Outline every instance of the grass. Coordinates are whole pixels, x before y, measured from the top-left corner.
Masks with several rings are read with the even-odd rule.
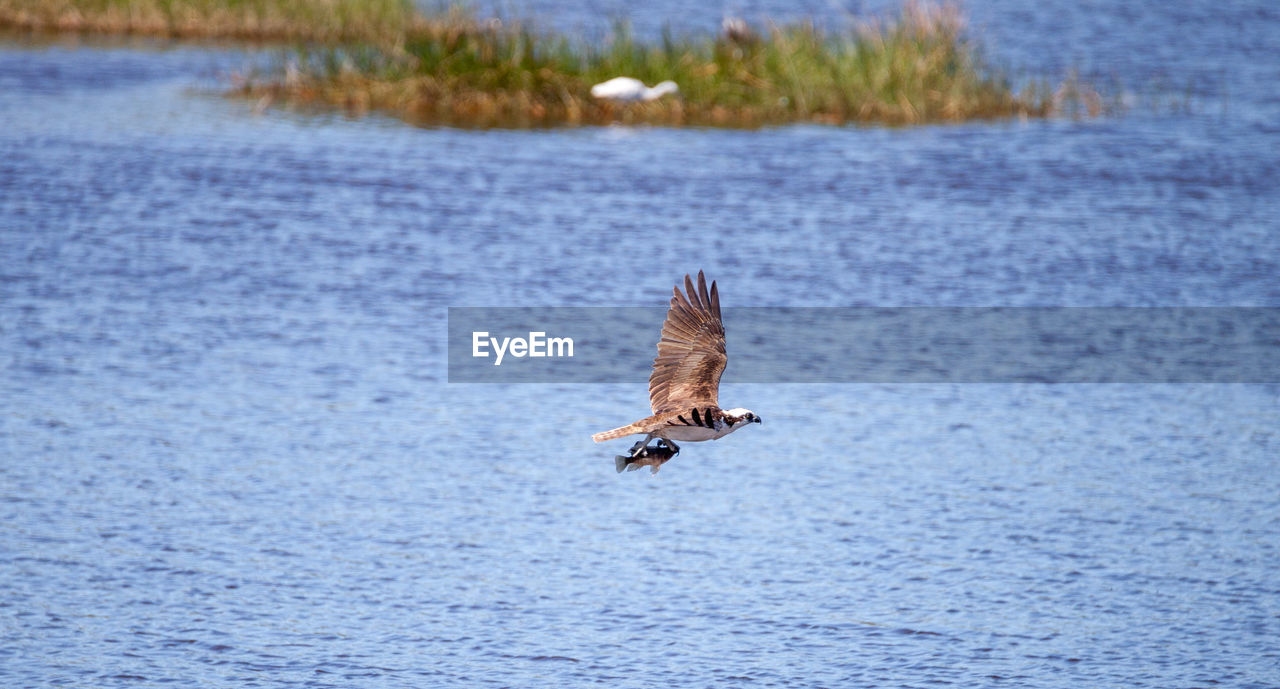
[[[257,40],[291,40],[337,42],[370,40],[402,32],[416,17],[410,0],[0,0],[0,27],[30,31],[123,34],[181,38],[227,38]]]
[[[768,27],[756,33],[638,41],[622,24],[600,45],[540,31],[525,23],[481,19],[457,8],[423,16],[402,0],[0,0],[0,26],[158,35],[302,40],[275,72],[248,77],[235,91],[263,103],[322,104],[356,111],[386,110],[418,123],[469,126],[535,127],[613,123],[750,127],[793,122],[911,124],[984,118],[1038,117],[1080,108],[1090,91],[1074,82],[1054,90],[1042,85],[1017,92],[982,59],[981,50],[966,36],[962,15],[953,7],[910,2],[896,15],[833,33],[805,23]],[[623,74],[651,83],[669,79],[679,83],[680,95],[648,103],[620,104],[595,100],[589,94],[591,85]]]

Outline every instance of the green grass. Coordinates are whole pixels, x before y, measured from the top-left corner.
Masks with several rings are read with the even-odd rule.
[[[357,111],[386,110],[418,123],[470,126],[534,127],[612,123],[751,127],[792,122],[909,124],[989,118],[1045,116],[1080,106],[1089,90],[1076,83],[1055,89],[1040,87],[1018,92],[982,59],[981,51],[965,33],[963,18],[954,7],[910,2],[896,15],[840,31],[825,31],[804,23],[767,27],[748,37],[666,35],[654,41],[636,40],[622,24],[600,45],[533,29],[527,24],[484,20],[457,8],[423,16],[399,0],[0,0],[0,25],[47,29],[302,40],[276,71],[247,79],[235,92],[266,103],[321,104]],[[652,83],[669,79],[678,83],[681,94],[650,103],[620,104],[597,101],[589,95],[591,85],[621,74]]]

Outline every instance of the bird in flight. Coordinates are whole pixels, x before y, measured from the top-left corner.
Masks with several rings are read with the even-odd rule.
[[[655,475],[662,464],[680,451],[674,440],[695,442],[718,439],[750,424],[762,422],[761,418],[748,409],[738,408],[723,410],[718,405],[718,384],[726,363],[725,341],[717,287],[713,280],[709,291],[704,274],[699,271],[696,290],[690,275],[685,276],[684,293],[676,286],[662,330],[649,382],[650,401],[653,415],[625,426],[592,435],[593,441],[600,442],[630,435],[645,435],[626,454],[615,457],[617,472],[649,466]],[[659,441],[653,446],[647,445],[654,437]]]

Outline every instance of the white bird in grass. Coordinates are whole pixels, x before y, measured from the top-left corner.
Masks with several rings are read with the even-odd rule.
[[[644,83],[637,79],[629,77],[617,77],[595,85],[591,89],[591,95],[596,98],[610,100],[631,102],[638,101],[653,101],[665,95],[678,92],[678,85],[672,81],[664,81],[652,87],[646,87]]]

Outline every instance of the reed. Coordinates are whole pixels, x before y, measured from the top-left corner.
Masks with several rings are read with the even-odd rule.
[[[0,25],[142,33],[302,40],[273,71],[248,76],[234,91],[262,103],[319,104],[359,111],[386,110],[418,123],[478,127],[538,127],[614,123],[748,127],[794,122],[911,124],[989,118],[1046,116],[1066,109],[1063,89],[1031,88],[1019,91],[983,60],[980,49],[966,35],[963,17],[954,6],[909,1],[898,14],[834,32],[805,23],[771,25],[756,32],[737,30],[716,36],[662,36],[660,40],[641,41],[620,23],[603,42],[594,43],[533,29],[528,23],[481,19],[460,8],[423,15],[401,0],[0,0]],[[680,95],[646,103],[621,104],[592,99],[590,85],[624,74],[651,83],[671,79],[679,84]]]

